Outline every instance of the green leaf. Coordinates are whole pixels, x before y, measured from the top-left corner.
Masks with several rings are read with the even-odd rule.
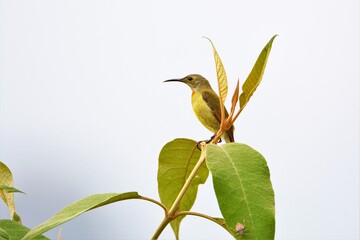
[[[7,233],[4,229],[0,228],[0,240],[10,240],[10,238]]]
[[[4,185],[0,185],[0,190],[2,190],[7,193],[14,193],[16,192],[21,193],[25,193],[20,190],[16,189],[16,188]]]
[[[208,145],[206,158],[207,164],[212,174],[214,187],[218,203],[222,214],[228,226],[232,231],[236,231],[236,225],[240,226],[244,225],[244,232],[235,236],[238,239],[273,239],[275,230],[275,211],[274,194],[270,178],[269,170],[266,162],[263,156],[258,152],[246,145],[237,143],[231,143],[220,146],[217,146],[212,144]]]
[[[222,103],[222,105],[223,105],[226,99],[228,91],[228,85],[226,72],[221,59],[213,43],[209,38],[205,37],[205,38],[209,40],[212,46],[213,50],[214,57],[217,75],[218,84],[219,92],[219,96]]]
[[[14,190],[13,185],[13,178],[12,174],[10,170],[5,164],[0,161],[0,187],[0,196],[3,200],[7,206],[9,210],[11,218],[14,220],[16,220],[20,223],[21,223],[21,219],[19,215],[16,213],[14,199],[14,193],[10,190]]]
[[[2,232],[0,231],[0,239],[3,240],[7,239],[11,240],[21,239],[21,238],[25,236],[25,234],[29,232],[30,229],[14,221],[8,220],[0,220],[0,226],[1,226],[0,230],[3,230]],[[50,240],[46,237],[41,235],[35,238],[37,240]]]
[[[22,240],[28,240],[32,239],[53,228],[78,216],[82,214],[87,211],[109,204],[124,200],[133,199],[138,199],[143,198],[136,192],[129,192],[120,194],[118,193],[113,193],[95,194],[84,198],[66,207],[49,219],[43,223],[34,228],[28,233],[25,236]]]
[[[195,141],[188,139],[175,139],[164,146],[161,151],[159,156],[158,181],[158,190],[161,201],[168,209],[171,207],[189,175],[199,159],[200,155],[200,150],[197,149]],[[206,181],[209,172],[205,164],[199,168],[199,170],[186,192],[179,206],[178,211],[189,211],[193,205],[196,198],[198,186]],[[179,231],[180,223],[184,216],[179,216],[170,223],[177,239],[179,238]]]
[[[274,40],[277,35],[274,35],[266,45],[263,49],[258,58],[254,66],[246,80],[242,86],[242,90],[243,90],[242,94],[240,96],[240,107],[241,109],[245,107],[251,97],[260,83],[262,79],[265,69],[268,58],[271,50],[272,44]]]

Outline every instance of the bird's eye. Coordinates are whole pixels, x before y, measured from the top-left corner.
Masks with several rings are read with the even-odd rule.
[[[188,80],[191,81],[194,79],[192,77],[188,77]]]

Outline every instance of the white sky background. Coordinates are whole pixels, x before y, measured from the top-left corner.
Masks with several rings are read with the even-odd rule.
[[[239,142],[248,144],[262,153],[267,160],[276,197],[276,239],[359,239],[359,2],[354,0],[255,1],[180,1],[176,3],[164,1],[0,1],[0,159],[10,167],[15,179],[15,186],[28,194],[16,194],[16,205],[25,225],[33,227],[41,223],[67,205],[84,197],[96,193],[137,191],[142,195],[158,199],[157,186],[157,158],[162,146],[174,138],[185,137],[198,140],[210,137],[210,133],[197,121],[190,105],[191,90],[185,85],[174,83],[162,84],[163,80],[182,77],[190,73],[198,73],[208,78],[214,87],[216,77],[211,45],[201,36],[207,36],[212,39],[226,67],[231,94],[238,78],[245,80],[261,50],[273,35],[277,34],[262,83],[236,124],[235,139]],[[149,203],[140,201],[126,201],[95,210],[67,223],[62,226],[63,239],[149,239],[162,219],[163,210]],[[196,217],[188,217],[183,222],[180,232],[182,239],[231,239],[225,231],[212,223]],[[220,217],[210,177],[206,184],[200,187],[193,210]],[[0,218],[8,218],[7,207],[0,203]],[[172,229],[167,228],[160,239],[173,239]],[[59,228],[45,234],[55,240]]]

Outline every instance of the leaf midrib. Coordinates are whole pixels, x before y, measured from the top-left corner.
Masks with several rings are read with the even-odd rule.
[[[248,211],[253,228],[255,229],[255,225],[253,219],[252,214],[250,210],[249,204],[246,193],[245,192],[242,181],[235,166],[234,162],[228,153],[223,147],[220,147],[220,148],[225,154],[228,159],[229,159],[232,166],[235,171],[237,178],[239,181],[241,188],[243,194],[245,199],[246,205],[246,207]],[[255,237],[256,240],[256,231],[254,231]]]

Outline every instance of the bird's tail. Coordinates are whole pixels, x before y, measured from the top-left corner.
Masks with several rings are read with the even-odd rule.
[[[232,126],[228,131],[224,133],[223,137],[226,143],[233,142],[235,142],[234,135],[234,127]]]

